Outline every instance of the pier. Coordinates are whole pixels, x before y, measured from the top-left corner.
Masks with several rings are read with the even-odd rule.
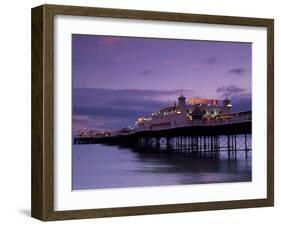
[[[234,121],[211,123],[194,122],[189,125],[173,128],[153,130],[146,130],[134,131],[130,133],[112,136],[96,137],[78,137],[74,138],[74,144],[88,144],[93,143],[111,145],[116,145],[124,147],[129,147],[140,152],[154,152],[181,153],[194,156],[205,157],[207,156],[218,157],[221,152],[226,152],[229,158],[236,158],[238,152],[243,152],[245,157],[248,158],[249,153],[252,149],[251,144],[251,139],[252,127],[250,118],[246,119],[245,118]]]
[[[151,152],[182,153],[197,156],[207,156],[218,157],[221,152],[227,152],[229,157],[236,157],[238,152],[243,151],[246,159],[251,150],[252,118],[252,111],[235,112],[231,112],[232,105],[230,100],[226,98],[222,101],[222,105],[218,105],[219,101],[215,99],[197,98],[190,98],[188,103],[182,94],[178,99],[178,104],[171,105],[163,108],[158,111],[152,113],[150,117],[139,117],[136,122],[137,126],[135,129],[124,128],[109,134],[105,132],[103,136],[74,137],[74,144],[83,144],[96,143],[110,145],[117,145],[123,147],[128,147],[140,152]]]

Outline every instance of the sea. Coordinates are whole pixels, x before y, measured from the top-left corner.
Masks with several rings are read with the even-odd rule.
[[[93,189],[124,188],[133,187],[158,186],[218,183],[248,182],[252,180],[252,163],[251,152],[249,152],[246,159],[244,151],[238,152],[236,156],[229,156],[227,152],[221,152],[219,156],[197,156],[187,155],[183,153],[173,153],[161,150],[150,152],[141,152],[131,148],[126,147],[112,146],[101,144],[74,144],[72,150],[72,190]]]

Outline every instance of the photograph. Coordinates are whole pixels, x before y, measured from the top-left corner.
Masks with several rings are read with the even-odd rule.
[[[251,156],[252,142],[252,42],[239,42],[138,37],[134,37],[82,34],[72,34],[71,40],[72,52],[72,190],[130,188],[139,187],[192,185],[199,184],[252,182],[252,160]]]
[[[255,15],[223,13],[219,15],[188,11],[159,11],[149,7],[145,10],[125,8],[45,4],[32,8],[31,13],[31,155],[31,216],[42,221],[47,221],[175,213],[265,207],[274,207],[274,19]]]

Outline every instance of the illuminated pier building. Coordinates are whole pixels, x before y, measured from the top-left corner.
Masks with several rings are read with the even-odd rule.
[[[88,134],[83,133],[79,136],[74,138],[74,144],[88,144],[95,143],[99,144],[118,145],[122,147],[130,147],[137,151],[155,151],[164,150],[170,153],[175,152],[180,152],[201,157],[204,156],[218,157],[220,152],[227,151],[229,159],[232,155],[235,159],[238,151],[245,151],[245,158],[248,158],[248,152],[251,151],[251,119],[252,115],[251,111],[235,112],[231,112],[232,105],[230,100],[226,99],[219,101],[215,99],[195,98],[190,98],[187,102],[185,97],[182,94],[178,99],[178,103],[161,109],[159,111],[152,113],[151,117],[139,117],[135,126],[129,126],[109,133],[103,132]]]
[[[124,136],[142,131],[160,131],[184,127],[201,126],[211,126],[228,125],[247,122],[251,122],[251,118],[252,116],[251,111],[235,112],[231,112],[232,105],[230,100],[227,98],[221,101],[214,99],[191,97],[187,102],[185,97],[182,94],[178,99],[178,103],[163,108],[156,112],[152,113],[150,117],[141,116],[137,120],[134,126],[129,126],[113,131],[94,131],[86,129],[80,130],[78,137],[83,138],[98,138],[120,136]]]
[[[178,127],[197,124],[203,123],[204,124],[212,124],[213,122],[224,121],[228,121],[236,116],[231,113],[231,101],[227,98],[222,101],[222,105],[219,105],[219,101],[216,99],[196,98],[192,97],[187,102],[185,97],[182,94],[178,99],[178,103],[161,109],[159,111],[152,113],[151,117],[139,117],[136,123],[139,130],[154,130]],[[241,116],[241,114],[238,115]]]

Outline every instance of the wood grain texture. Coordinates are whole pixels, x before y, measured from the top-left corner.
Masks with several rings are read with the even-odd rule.
[[[32,117],[32,211],[32,216],[43,221],[106,217],[149,214],[156,214],[180,212],[226,209],[258,207],[271,206],[274,204],[274,89],[274,21],[270,19],[204,15],[160,12],[113,9],[68,6],[52,5],[43,5],[32,9]],[[54,142],[53,138],[54,132],[54,120],[53,113],[55,109],[53,100],[54,94],[54,59],[53,55],[54,51],[54,15],[66,15],[89,16],[134,19],[168,21],[201,23],[266,27],[267,31],[267,107],[268,111],[267,116],[267,199],[261,199],[232,201],[197,203],[184,203],[167,205],[145,206],[117,208],[70,210],[72,211],[54,211]]]
[[[32,186],[32,202],[31,215],[37,219],[46,220],[54,208],[53,207],[53,165],[53,128],[54,124],[53,117],[53,94],[54,96],[53,76],[53,15],[47,11],[45,6],[40,6],[32,9]]]
[[[267,199],[270,201],[271,205],[274,205],[274,20],[269,20],[267,26]]]
[[[31,215],[36,218],[43,219],[44,198],[43,197],[44,191],[43,184],[43,164],[44,160],[43,151],[43,108],[43,5],[32,10],[32,43],[31,47],[32,55],[32,89],[31,93],[32,117],[31,126],[32,130],[31,145],[32,150],[31,161],[31,174]]]

